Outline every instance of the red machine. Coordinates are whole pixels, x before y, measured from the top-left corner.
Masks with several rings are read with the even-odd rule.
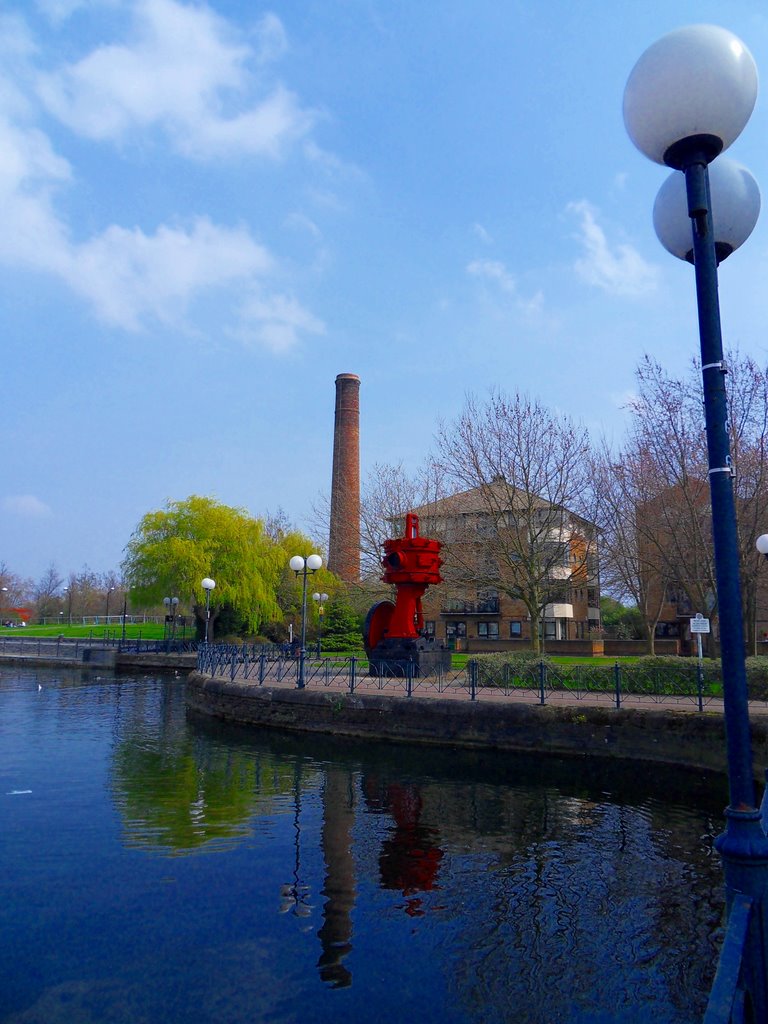
[[[450,665],[450,651],[436,644],[434,637],[425,636],[421,600],[428,586],[442,582],[439,569],[443,563],[439,556],[441,545],[438,541],[419,536],[419,519],[414,512],[406,516],[405,537],[384,541],[383,581],[396,586],[396,602],[382,601],[371,608],[366,619],[364,631],[365,648],[373,669],[380,663],[396,663],[395,667],[403,668],[402,662],[412,662],[423,669],[434,663],[434,654],[439,654],[439,663]]]

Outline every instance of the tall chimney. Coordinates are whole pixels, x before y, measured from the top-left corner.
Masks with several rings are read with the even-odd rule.
[[[336,391],[328,569],[347,582],[358,582],[360,575],[360,480],[359,457],[359,400],[360,378],[353,373],[342,373],[337,376],[335,381]]]

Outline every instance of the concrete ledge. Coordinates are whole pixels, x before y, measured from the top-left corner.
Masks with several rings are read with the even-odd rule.
[[[424,698],[261,687],[256,684],[213,679],[193,671],[186,681],[186,704],[194,712],[247,725],[380,740],[468,748],[542,752],[681,765],[724,773],[727,768],[723,716],[714,712],[574,706],[569,707],[511,702],[506,704]],[[768,722],[763,717],[752,723],[755,763],[768,761]]]

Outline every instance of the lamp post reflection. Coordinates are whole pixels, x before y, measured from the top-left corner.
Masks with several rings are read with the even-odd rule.
[[[296,762],[293,789],[294,811],[293,819],[294,839],[294,853],[293,876],[292,882],[284,884],[281,888],[281,894],[280,913],[290,913],[297,918],[304,919],[310,917],[312,910],[312,906],[310,902],[310,886],[301,881],[301,762]]]

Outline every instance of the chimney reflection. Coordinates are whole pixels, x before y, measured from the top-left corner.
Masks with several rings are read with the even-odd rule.
[[[355,800],[351,773],[328,765],[323,793],[323,824],[321,840],[326,872],[322,894],[326,899],[323,911],[323,923],[317,934],[323,948],[318,963],[320,978],[335,988],[349,987],[352,982],[352,974],[343,962],[352,947],[352,912],[355,903],[356,887],[355,867],[352,849],[352,830],[354,822]]]
[[[424,915],[423,902],[417,894],[439,888],[437,881],[439,866],[444,854],[438,845],[439,835],[438,830],[420,823],[423,804],[419,787],[412,784],[391,783],[387,784],[370,775],[364,782],[366,801],[371,808],[386,810],[391,814],[394,824],[390,837],[383,842],[379,860],[381,884],[384,889],[401,891],[406,900],[403,910],[412,917]]]

